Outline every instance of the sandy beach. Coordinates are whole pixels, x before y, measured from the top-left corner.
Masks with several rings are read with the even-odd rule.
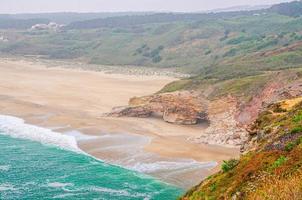
[[[223,160],[238,156],[240,151],[236,149],[189,143],[187,137],[200,135],[208,124],[203,124],[196,126],[184,126],[168,124],[159,119],[115,118],[102,117],[104,113],[109,112],[113,107],[127,105],[129,98],[151,94],[158,91],[166,84],[176,79],[165,76],[156,76],[109,74],[103,72],[85,71],[78,69],[68,69],[57,67],[48,68],[44,64],[22,60],[0,59],[0,115],[10,115],[22,118],[28,123],[43,127],[50,128],[58,132],[72,135],[77,138],[80,148],[86,152],[104,161],[140,171],[185,188],[190,187],[212,172],[214,167],[213,161],[219,163]],[[205,164],[201,169],[196,163]],[[185,183],[181,180],[192,180]]]

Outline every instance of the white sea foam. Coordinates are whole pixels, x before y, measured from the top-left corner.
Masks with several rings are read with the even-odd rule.
[[[16,190],[13,185],[12,185],[8,183],[3,183],[5,184],[0,184],[0,191],[15,191]]]
[[[106,193],[115,195],[119,196],[130,197],[137,197],[135,198],[139,197],[143,198],[145,200],[149,200],[151,198],[150,195],[141,193],[134,193],[134,194],[129,192],[126,190],[117,190],[108,188],[100,187],[92,187],[91,190],[95,192]]]
[[[45,128],[39,127],[32,125],[26,124],[23,119],[18,118],[9,116],[1,115],[0,116],[0,134],[4,135],[8,135],[12,137],[24,139],[28,139],[34,141],[39,142],[43,144],[54,145],[58,147],[76,152],[82,152],[78,147],[75,138],[71,136],[61,134]]]
[[[119,194],[121,196],[130,196],[130,193],[128,191],[124,190],[118,190],[106,188],[100,187],[92,187],[91,190],[97,192],[106,193],[115,194]]]
[[[11,168],[10,167],[9,165],[0,165],[0,171],[7,171]]]
[[[77,194],[71,193],[63,193],[65,194],[61,194],[53,197],[53,199],[65,199],[66,197],[70,197],[84,195],[88,193],[75,193]]]
[[[73,186],[73,184],[71,183],[66,183],[54,182],[52,183],[48,183],[49,188],[50,187],[57,188],[62,188],[68,186]]]
[[[77,147],[77,141],[94,139],[96,138],[101,139],[99,150],[113,154],[119,155],[122,157],[118,158],[104,157],[103,160],[108,163],[115,165],[121,166],[128,169],[143,173],[154,175],[166,172],[164,177],[159,176],[165,180],[168,176],[174,177],[176,172],[178,174],[185,173],[191,170],[205,170],[213,168],[218,164],[215,162],[209,162],[201,163],[194,160],[186,159],[175,159],[163,158],[155,154],[145,152],[143,147],[150,142],[151,138],[127,134],[120,134],[97,136],[88,136],[76,131],[65,134],[58,133],[49,129],[39,127],[27,124],[22,119],[9,116],[0,115],[0,134],[4,135],[8,135],[12,137],[32,140],[48,145],[54,145],[63,149],[85,154],[94,158],[99,161],[99,159],[85,153]],[[10,170],[8,166],[0,166],[0,171]],[[65,187],[58,183],[51,183],[50,187],[58,186]]]

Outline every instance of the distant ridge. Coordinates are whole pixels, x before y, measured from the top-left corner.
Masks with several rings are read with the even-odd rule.
[[[13,14],[0,14],[0,19],[6,18],[5,19],[25,20],[34,19],[47,19],[51,21],[55,22],[59,24],[69,24],[73,22],[79,21],[83,21],[95,19],[102,19],[111,17],[128,16],[137,15],[141,15],[152,14],[152,12],[108,12],[92,13],[94,12],[89,13],[85,13],[65,12],[59,12],[55,13],[33,13]]]
[[[269,9],[273,12],[275,12],[282,15],[285,15],[293,17],[298,17],[302,15],[302,1],[292,1],[294,2],[283,3],[274,5]]]
[[[236,6],[224,8],[221,8],[207,11],[207,13],[212,12],[217,13],[222,12],[226,12],[243,11],[252,11],[266,9],[270,8],[273,5],[258,5],[254,6],[248,5],[244,5],[240,6]]]

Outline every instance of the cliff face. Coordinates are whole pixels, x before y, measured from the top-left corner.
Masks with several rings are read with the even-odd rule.
[[[190,138],[190,140],[196,143],[211,144],[215,145],[234,146],[240,146],[243,142],[247,140],[247,132],[244,127],[240,127],[236,117],[238,110],[238,99],[232,96],[222,97],[222,98],[209,101],[208,106],[207,112],[209,123],[209,127],[202,133],[201,133],[199,137]]]
[[[197,137],[188,138],[195,143],[199,143],[230,146],[241,146],[248,140],[248,134],[247,129],[249,124],[253,122],[264,108],[271,103],[284,99],[302,96],[302,74],[298,71],[290,71],[273,72],[266,75],[217,82],[211,83],[204,82],[197,85],[194,89],[194,85],[190,88],[175,92],[168,92],[142,97],[135,97],[130,100],[128,106],[113,109],[109,116],[120,117],[160,117],[165,121],[173,124],[190,125],[196,124],[205,120],[209,122],[209,127]]]
[[[302,97],[282,101],[269,105],[267,109],[261,113],[254,123],[249,126],[249,138],[244,146],[244,152],[239,161],[235,160],[225,161],[220,172],[211,176],[200,184],[188,192],[182,199],[187,200],[218,199],[291,199],[302,199]]]
[[[247,130],[250,124],[255,121],[260,113],[269,105],[280,100],[302,96],[302,79],[299,74],[291,71],[275,72],[265,78],[260,78],[261,85],[256,84],[257,81],[248,82],[252,89],[248,89],[244,87],[238,88],[236,89],[240,92],[232,93],[232,84],[236,86],[242,80],[226,83],[229,85],[226,91],[231,93],[222,93],[224,95],[217,95],[217,88],[221,88],[224,83],[215,85],[213,91],[208,96],[209,102],[207,106],[207,113],[210,125],[205,132],[198,137],[191,139],[195,142],[202,143],[235,146],[240,146],[244,144],[248,138],[248,134]]]

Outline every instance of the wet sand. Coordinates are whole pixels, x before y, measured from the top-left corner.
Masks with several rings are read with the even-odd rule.
[[[28,123],[52,129],[62,133],[74,135],[78,139],[79,147],[88,153],[107,162],[120,165],[149,174],[171,183],[187,188],[197,183],[203,178],[213,172],[216,162],[221,163],[223,160],[238,156],[240,150],[215,146],[194,144],[187,141],[188,137],[200,135],[207,125],[189,126],[183,126],[168,124],[159,119],[115,118],[102,117],[103,113],[109,112],[113,107],[127,105],[130,97],[147,95],[158,91],[166,84],[176,79],[165,76],[136,76],[117,74],[107,74],[103,72],[98,72],[59,68],[48,68],[44,64],[20,60],[0,59],[0,114],[16,116],[24,119]],[[80,135],[85,134],[87,138]]]

